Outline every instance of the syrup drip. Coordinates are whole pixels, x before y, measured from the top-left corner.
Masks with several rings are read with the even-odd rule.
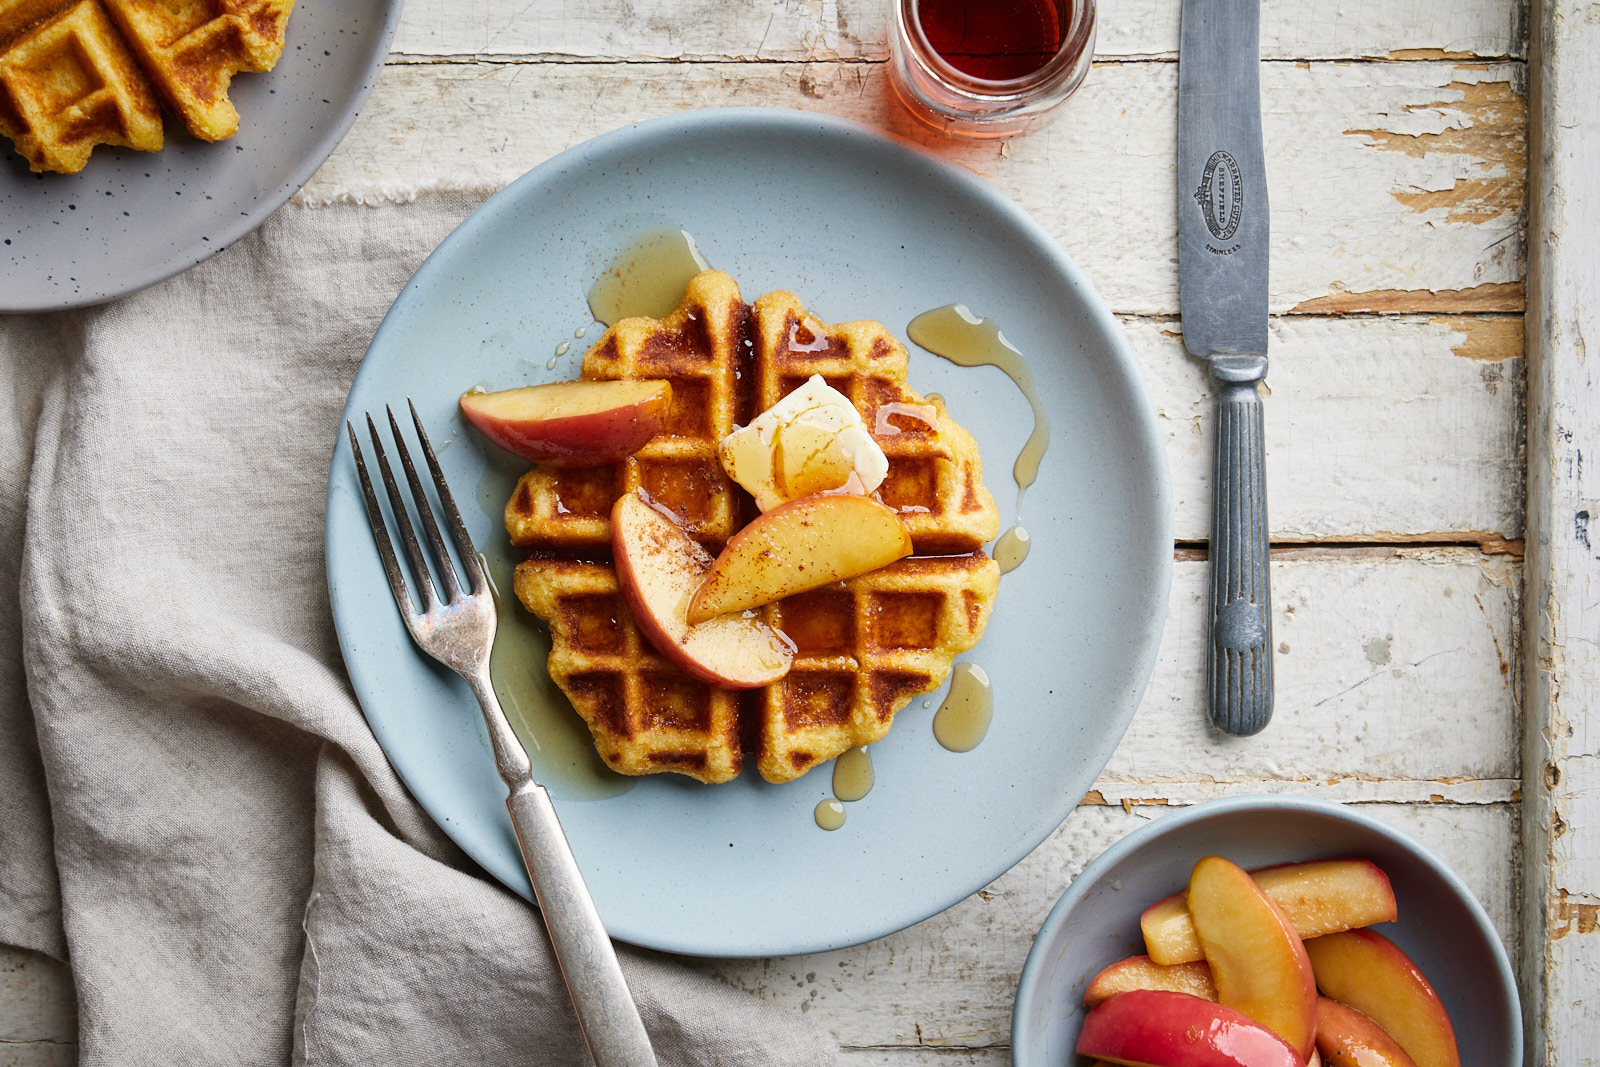
[[[843,826],[846,820],[846,811],[843,804],[838,800],[831,797],[818,803],[814,811],[814,818],[817,824],[821,829],[829,831],[837,830]]]
[[[1030,548],[1030,537],[1026,529],[1019,524],[1006,531],[995,543],[993,556],[999,566],[1001,575],[1011,572],[1026,559]]]
[[[964,367],[994,366],[1010,377],[1031,407],[1035,425],[1012,467],[1017,490],[1017,523],[996,542],[993,553],[1003,575],[1015,569],[1029,556],[1030,536],[1019,520],[1025,491],[1036,481],[1039,467],[1049,443],[1050,422],[1024,356],[1007,342],[994,321],[975,317],[965,306],[953,304],[916,316],[907,327],[909,339],[934,354]]]
[[[533,763],[535,778],[560,797],[572,799],[600,799],[620,795],[633,787],[634,780],[608,769],[596,754],[586,728],[565,697],[542,668],[552,647],[547,633],[536,624],[512,594],[512,574],[521,554],[512,548],[501,524],[503,509],[527,463],[485,442],[486,469],[476,488],[476,498],[483,511],[496,521],[497,531],[479,557],[494,596],[497,612],[497,631],[490,662],[492,684],[510,723]]]
[[[1048,447],[1050,428],[1048,415],[1038,393],[1029,368],[1022,354],[1008,343],[992,320],[978,318],[962,305],[954,304],[918,315],[908,324],[907,333],[912,341],[936,355],[962,366],[995,366],[1011,378],[1030,405],[1034,419],[1033,430],[1014,464],[1013,473],[1018,489],[1017,507],[1020,514],[1023,494],[1036,480],[1040,463]]]
[[[835,759],[831,786],[835,796],[839,801],[852,802],[862,800],[873,788],[875,777],[869,749],[865,746],[857,746],[846,751]]]
[[[969,752],[983,741],[992,720],[993,709],[992,692],[987,674],[975,664],[962,662],[955,665],[950,690],[945,700],[933,717],[933,729],[936,740],[946,749],[955,752]]]
[[[588,303],[595,320],[608,327],[625,318],[640,316],[662,318],[674,311],[682,300],[687,284],[696,274],[710,266],[697,248],[691,235],[678,229],[658,229],[645,232],[628,244],[601,274],[587,294]]]

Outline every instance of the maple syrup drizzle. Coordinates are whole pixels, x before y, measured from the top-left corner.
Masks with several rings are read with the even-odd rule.
[[[489,582],[497,609],[497,629],[490,662],[492,684],[508,719],[534,765],[535,778],[562,797],[581,799],[602,799],[628,792],[635,780],[608,769],[595,752],[589,732],[557,686],[542,668],[550,655],[550,637],[520,605],[512,591],[513,571],[522,554],[512,547],[501,523],[505,503],[528,464],[484,441],[486,469],[476,488],[477,502],[499,527],[479,557]]]
[[[662,319],[676,309],[682,300],[688,283],[697,273],[710,267],[688,232],[662,227],[644,232],[623,248],[590,288],[587,295],[589,307],[596,321],[608,327],[625,318],[640,316]]]
[[[818,803],[814,811],[814,818],[816,823],[821,829],[829,831],[837,830],[843,826],[846,820],[846,811],[843,804],[839,800],[832,798],[828,798]]]
[[[992,320],[976,318],[964,305],[952,304],[917,316],[908,324],[907,333],[913,342],[946,360],[966,367],[995,366],[1011,378],[1031,407],[1034,418],[1033,430],[1014,464],[1013,473],[1018,489],[1017,507],[1020,514],[1023,495],[1036,480],[1040,463],[1048,447],[1050,428],[1048,414],[1037,391],[1030,369],[1021,353],[1006,341],[998,326]]]
[[[835,758],[832,780],[832,787],[836,799],[846,802],[860,801],[874,788],[875,776],[868,746],[856,746]]]
[[[1018,524],[1006,531],[995,543],[993,554],[1002,575],[1011,572],[1027,558],[1031,544],[1030,536],[1025,528]]]
[[[991,723],[993,711],[992,692],[988,675],[976,664],[962,662],[955,664],[949,693],[933,717],[934,736],[941,746],[953,752],[967,752],[977,747],[984,739]]]
[[[1024,356],[1006,341],[997,324],[990,320],[977,318],[963,305],[953,304],[916,316],[907,327],[908,338],[928,351],[960,366],[994,366],[1010,377],[1029,404],[1034,418],[1034,427],[1013,465],[1013,475],[1017,488],[1016,510],[1019,519],[995,544],[993,554],[1003,574],[1011,572],[1027,558],[1031,540],[1020,519],[1023,498],[1037,478],[1039,466],[1049,445],[1050,421]]]

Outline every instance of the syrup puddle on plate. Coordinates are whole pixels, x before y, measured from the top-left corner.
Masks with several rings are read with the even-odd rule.
[[[608,327],[625,318],[641,316],[660,319],[678,308],[690,279],[710,266],[698,249],[691,235],[679,229],[661,228],[642,233],[621,250],[588,291],[587,300],[595,320]]]
[[[993,695],[989,678],[982,668],[969,662],[959,662],[953,669],[949,693],[933,717],[933,732],[940,745],[953,752],[968,752],[977,747],[986,736],[993,717]]]

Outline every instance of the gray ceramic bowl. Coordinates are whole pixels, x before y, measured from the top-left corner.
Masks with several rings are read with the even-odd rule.
[[[1304,798],[1259,795],[1208,802],[1164,816],[1128,835],[1093,861],[1058,901],[1040,930],[1021,975],[1012,1023],[1012,1063],[1018,1067],[1057,1067],[1078,1062],[1073,1050],[1084,1015],[1082,996],[1088,981],[1107,964],[1144,951],[1138,921],[1143,908],[1184,888],[1194,862],[1208,854],[1221,854],[1248,868],[1296,860],[1348,856],[1370,859],[1389,875],[1397,900],[1400,921],[1376,927],[1419,964],[1444,1002],[1455,1029],[1464,1067],[1518,1067],[1523,1056],[1519,997],[1506,952],[1484,910],[1460,879],[1427,849],[1390,826],[1347,806]]]

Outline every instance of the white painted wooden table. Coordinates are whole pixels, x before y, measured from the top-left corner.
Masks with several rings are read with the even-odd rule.
[[[1264,0],[1262,93],[1273,211],[1272,366],[1267,418],[1279,680],[1275,723],[1254,740],[1226,739],[1206,729],[1202,695],[1209,443],[1207,381],[1179,340],[1174,211],[1177,0],[1106,0],[1093,73],[1052,127],[1009,143],[955,144],[919,129],[891,100],[885,79],[885,0],[592,0],[409,0],[388,68],[348,139],[299,196],[301,206],[379,202],[420,190],[492,191],[558,151],[632,120],[694,108],[734,105],[795,107],[847,116],[912,139],[988,178],[1030,211],[1084,268],[1124,324],[1159,408],[1176,493],[1177,563],[1162,653],[1142,708],[1103,776],[1064,827],[1015,869],[945,914],[864,947],[807,957],[697,964],[758,995],[821,1019],[840,1039],[844,1064],[1004,1064],[1012,994],[1034,931],[1069,880],[1106,845],[1167,806],[1250,792],[1298,792],[1354,803],[1418,836],[1451,862],[1482,900],[1521,969],[1533,1064],[1594,1064],[1600,1019],[1600,718],[1600,568],[1588,526],[1600,500],[1592,456],[1600,442],[1600,397],[1585,355],[1585,338],[1600,337],[1600,127],[1600,4],[1549,0],[1529,12],[1516,0]],[[71,976],[42,957],[0,948],[0,1067],[74,1062]]]

